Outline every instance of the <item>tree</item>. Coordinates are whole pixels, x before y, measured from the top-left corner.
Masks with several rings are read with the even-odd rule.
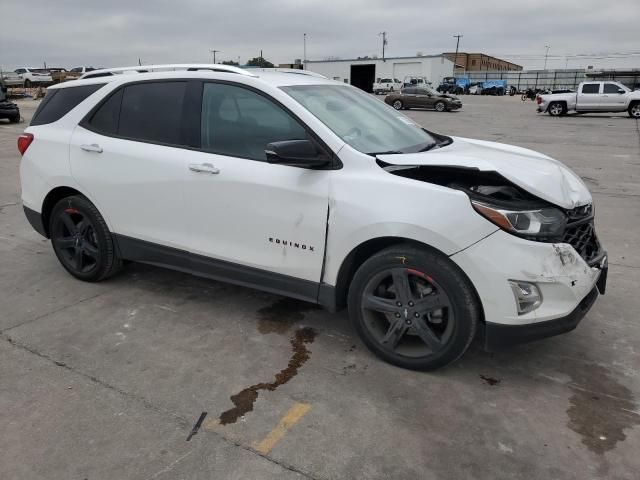
[[[221,64],[226,65],[235,66],[239,66],[239,63],[232,60],[224,60],[226,61],[222,61]]]
[[[262,57],[256,57],[251,59],[245,64],[248,66],[260,67],[267,68],[274,68],[274,64],[268,61]]]

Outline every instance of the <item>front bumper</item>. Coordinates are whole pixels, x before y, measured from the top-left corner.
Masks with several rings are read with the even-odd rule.
[[[562,243],[547,243],[528,241],[499,230],[479,242],[451,257],[467,275],[475,287],[481,301],[487,327],[485,343],[489,346],[517,343],[560,333],[574,328],[587,311],[586,304],[590,307],[597,296],[596,284],[604,294],[607,267],[605,250],[589,265],[570,244]],[[541,292],[542,303],[537,309],[519,316],[513,293],[507,280],[514,280],[534,283]],[[573,323],[571,328],[565,326]]]
[[[576,328],[578,324],[590,310],[599,295],[597,287],[594,287],[591,291],[578,305],[574,310],[567,315],[553,320],[523,325],[507,325],[489,322],[486,322],[484,329],[484,346],[486,351],[493,351],[518,344],[525,343],[569,332]]]

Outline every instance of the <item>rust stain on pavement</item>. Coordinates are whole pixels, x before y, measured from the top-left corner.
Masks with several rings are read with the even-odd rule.
[[[230,397],[234,407],[222,413],[219,417],[219,423],[222,425],[233,424],[241,417],[252,410],[261,390],[274,391],[280,386],[290,381],[293,377],[297,375],[298,371],[310,358],[310,352],[306,346],[314,341],[316,334],[315,330],[309,327],[305,327],[295,331],[290,341],[292,349],[292,355],[287,366],[276,374],[272,382],[264,382],[255,384],[244,389],[238,393]]]

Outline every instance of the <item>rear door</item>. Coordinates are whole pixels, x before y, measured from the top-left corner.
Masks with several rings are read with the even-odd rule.
[[[402,96],[401,100],[405,107],[415,107],[419,106],[417,100],[417,87],[407,87],[402,90]]]
[[[70,153],[72,174],[106,218],[114,232],[123,236],[178,248],[185,248],[187,236],[184,210],[184,180],[187,172],[182,124],[183,109],[187,81],[146,81],[126,85],[113,92],[76,127],[71,138]]]
[[[601,92],[602,84],[599,82],[584,82],[581,88],[577,95],[577,102],[576,111],[596,111],[601,110]]]
[[[611,111],[624,111],[627,99],[624,91],[619,84],[611,82],[605,82],[603,85],[603,91],[600,106],[602,110]],[[620,93],[621,89],[624,93]]]

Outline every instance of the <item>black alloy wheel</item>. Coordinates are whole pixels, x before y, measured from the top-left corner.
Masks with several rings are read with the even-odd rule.
[[[449,259],[435,251],[408,246],[406,248],[392,247],[375,255],[365,262],[356,273],[349,291],[349,311],[356,329],[364,342],[374,353],[390,363],[406,368],[426,370],[441,367],[459,358],[467,349],[475,333],[480,314],[476,295],[465,276]]]
[[[402,110],[403,108],[403,104],[401,100],[395,100],[392,104],[393,108],[397,110]]]
[[[116,255],[112,237],[104,220],[94,205],[82,196],[72,196],[59,201],[54,207],[51,213],[49,230],[52,244],[55,254],[65,269],[75,277],[87,281],[99,281],[110,276],[119,269],[121,262]]]
[[[437,101],[434,106],[435,110],[439,112],[443,112],[446,110],[446,106],[444,102],[440,101]]]

